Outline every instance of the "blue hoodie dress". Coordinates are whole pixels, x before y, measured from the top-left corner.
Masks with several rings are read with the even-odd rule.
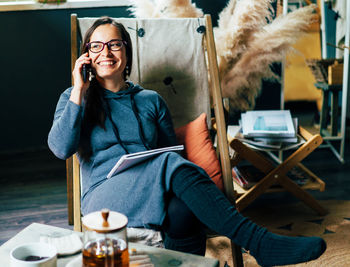
[[[85,214],[105,208],[125,214],[129,219],[128,227],[158,228],[165,218],[167,193],[169,193],[172,175],[177,168],[184,165],[192,166],[198,169],[203,175],[207,176],[204,170],[185,159],[180,155],[174,152],[165,152],[124,171],[108,179],[106,177],[120,157],[126,153],[132,153],[177,144],[170,113],[165,102],[157,92],[145,89],[128,81],[129,85],[128,89],[114,93],[103,88],[103,101],[107,105],[110,116],[106,116],[105,129],[98,126],[93,127],[90,137],[92,155],[89,161],[83,160],[77,153],[81,166],[82,182],[82,213]],[[48,137],[48,144],[53,153],[59,158],[66,159],[76,153],[80,143],[85,136],[82,130],[82,123],[84,107],[73,103],[69,99],[72,88],[68,88],[61,95],[56,108],[53,124]]]

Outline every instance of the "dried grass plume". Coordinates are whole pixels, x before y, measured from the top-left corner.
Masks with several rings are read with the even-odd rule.
[[[219,26],[216,30],[216,39],[219,68],[222,89],[224,97],[229,97],[231,106],[238,110],[247,110],[253,108],[255,104],[255,100],[261,90],[262,79],[278,79],[275,73],[271,71],[270,67],[272,63],[282,61],[287,53],[293,50],[292,46],[300,37],[306,33],[309,26],[315,19],[314,13],[316,6],[311,5],[306,7],[300,8],[284,16],[279,16],[273,20],[262,20],[241,18],[236,18],[231,25],[231,29],[239,29],[234,32],[233,36],[227,28],[224,29]],[[264,1],[270,11],[269,1],[263,0],[246,0],[237,2],[235,10],[243,10],[247,7],[241,6],[241,2],[251,2],[263,4]],[[262,10],[253,8],[249,11],[254,14],[253,18],[263,14]],[[236,23],[243,20],[246,22],[244,27],[238,27]],[[219,19],[227,20],[226,15],[221,13]],[[245,17],[244,12],[237,12],[239,17]],[[229,44],[232,44],[232,49],[228,48]],[[225,45],[217,46],[221,43]]]
[[[138,18],[172,18],[199,17],[203,16],[202,10],[197,8],[196,5],[191,3],[191,0],[131,0],[132,7],[129,9],[134,16]]]

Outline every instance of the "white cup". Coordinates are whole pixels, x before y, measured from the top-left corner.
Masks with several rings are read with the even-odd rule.
[[[51,245],[45,243],[41,243],[37,242],[38,243],[29,243],[18,246],[11,250],[10,257],[11,267],[57,267],[57,253],[56,248]],[[24,260],[29,256],[44,257],[41,259],[32,261]]]

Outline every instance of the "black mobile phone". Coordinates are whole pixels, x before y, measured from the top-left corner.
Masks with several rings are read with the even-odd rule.
[[[89,76],[89,72],[91,71],[91,65],[89,64],[83,64],[82,71],[83,79],[84,83],[88,80]]]

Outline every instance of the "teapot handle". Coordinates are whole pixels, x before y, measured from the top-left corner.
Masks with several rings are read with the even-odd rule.
[[[103,222],[102,226],[104,227],[108,227],[109,225],[108,220],[109,214],[109,210],[107,209],[102,209],[101,212],[101,214],[103,218]]]

